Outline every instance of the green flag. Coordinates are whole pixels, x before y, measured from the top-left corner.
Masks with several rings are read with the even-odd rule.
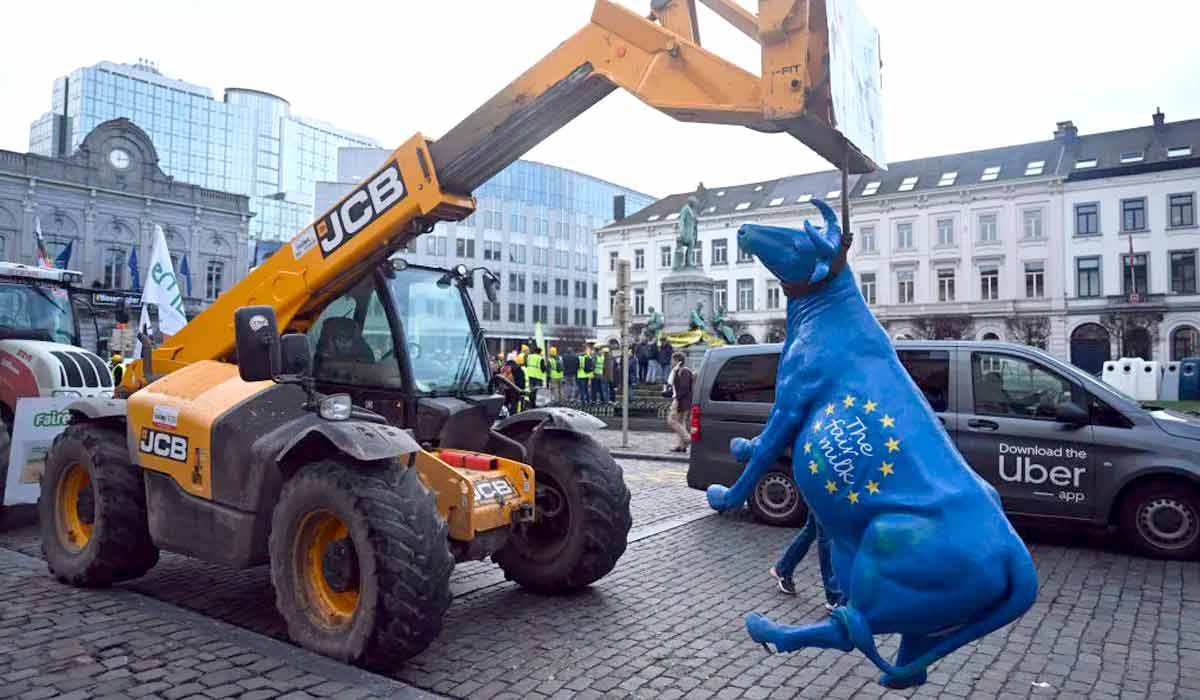
[[[545,345],[545,343],[542,323],[539,321],[535,323],[535,336],[536,346],[544,352],[548,351]]]

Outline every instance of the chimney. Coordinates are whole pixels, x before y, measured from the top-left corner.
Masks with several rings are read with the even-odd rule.
[[[1164,127],[1165,123],[1165,114],[1161,110],[1161,108],[1156,108],[1156,112],[1152,115],[1153,123],[1154,127],[1159,128]]]
[[[1071,120],[1056,122],[1056,130],[1054,133],[1055,140],[1063,141],[1064,143],[1071,144],[1078,141],[1078,130]]]
[[[614,195],[613,200],[613,221],[618,222],[624,219],[626,215],[626,208],[625,210],[626,200],[625,195]]]

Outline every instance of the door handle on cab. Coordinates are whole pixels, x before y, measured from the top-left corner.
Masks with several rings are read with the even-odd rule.
[[[991,420],[975,419],[967,420],[968,427],[978,430],[994,431],[999,429],[999,424]]]

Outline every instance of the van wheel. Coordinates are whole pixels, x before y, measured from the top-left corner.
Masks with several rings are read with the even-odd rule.
[[[1167,559],[1190,560],[1200,556],[1200,492],[1192,485],[1181,480],[1153,480],[1136,486],[1123,499],[1119,515],[1119,526],[1123,536],[1133,549],[1144,556]]]
[[[782,465],[765,473],[756,484],[749,500],[749,507],[755,518],[764,523],[775,526],[801,526],[807,517],[807,506],[790,472]]]

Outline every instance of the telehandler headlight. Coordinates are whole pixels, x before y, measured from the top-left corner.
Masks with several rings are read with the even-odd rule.
[[[318,404],[319,415],[324,419],[334,421],[341,421],[346,420],[350,417],[352,404],[351,398],[349,394],[336,394],[325,397]]]

